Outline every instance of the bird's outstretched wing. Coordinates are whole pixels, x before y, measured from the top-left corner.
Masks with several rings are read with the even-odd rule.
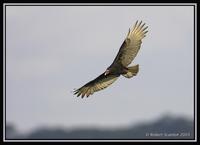
[[[138,25],[138,20],[130,31],[130,28],[126,38],[120,48],[119,51],[112,64],[116,64],[117,63],[121,64],[126,67],[131,63],[136,56],[140,48],[142,41],[142,39],[147,35],[145,35],[148,31],[145,30],[149,27],[144,27],[146,23],[142,24],[142,20]]]
[[[77,95],[78,98],[81,94],[82,99],[85,95],[86,96],[88,97],[88,96],[93,94],[93,93],[106,88],[110,85],[115,81],[116,81],[119,76],[120,75],[114,75],[110,74],[108,75],[104,75],[104,73],[102,74],[95,79],[89,82],[80,88],[74,91],[74,95],[78,94]]]

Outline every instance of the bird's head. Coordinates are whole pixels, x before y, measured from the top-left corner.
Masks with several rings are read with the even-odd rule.
[[[105,76],[109,74],[110,72],[110,70],[108,68],[104,73]]]

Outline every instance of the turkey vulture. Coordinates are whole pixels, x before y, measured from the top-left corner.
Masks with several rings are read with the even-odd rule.
[[[118,53],[112,64],[106,69],[107,70],[95,79],[89,82],[80,88],[76,90],[74,90],[74,95],[77,95],[78,98],[81,94],[81,97],[92,95],[95,92],[99,91],[106,88],[110,85],[115,82],[120,75],[122,75],[127,78],[132,78],[130,77],[136,76],[139,70],[139,64],[129,67],[128,66],[136,56],[140,48],[142,41],[142,39],[147,35],[145,35],[148,31],[145,30],[149,27],[144,27],[146,23],[142,24],[142,20],[139,24],[137,20],[132,29],[129,29],[129,31],[123,43],[120,48]]]

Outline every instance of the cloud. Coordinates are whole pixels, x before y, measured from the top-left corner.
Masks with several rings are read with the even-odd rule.
[[[55,75],[60,71],[62,70],[62,67],[60,61],[55,59],[49,58],[32,58],[26,59],[28,58],[15,62],[7,62],[8,66],[7,71],[8,76],[14,79],[15,80],[22,81],[20,80],[31,79],[29,80],[39,79]],[[9,66],[10,63],[12,63],[12,66]]]

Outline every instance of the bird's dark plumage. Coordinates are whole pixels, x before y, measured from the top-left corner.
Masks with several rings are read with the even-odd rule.
[[[137,65],[129,67],[128,66],[133,60],[136,56],[141,46],[142,40],[146,35],[145,34],[149,31],[146,31],[147,27],[144,27],[145,23],[143,24],[142,25],[142,20],[139,24],[138,21],[137,21],[132,29],[129,29],[129,31],[126,38],[120,48],[118,53],[113,62],[107,69],[106,71],[95,79],[89,82],[80,88],[74,91],[74,94],[82,97],[91,95],[95,92],[106,88],[110,85],[115,82],[120,75],[122,75],[127,78],[130,78],[138,74],[139,69],[139,65]]]
[[[120,75],[114,75],[112,74],[104,75],[104,73],[102,74],[95,79],[89,82],[82,87],[76,90],[75,93],[78,96],[84,97],[86,94],[87,98],[88,96],[93,94],[95,92],[106,88],[114,82]]]

